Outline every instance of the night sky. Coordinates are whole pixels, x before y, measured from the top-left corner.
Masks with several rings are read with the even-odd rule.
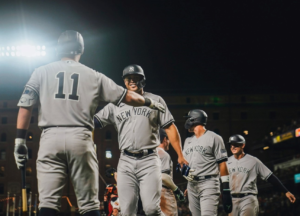
[[[18,98],[33,69],[44,64],[57,60],[54,50],[56,42],[61,32],[70,29],[78,31],[82,34],[85,40],[85,52],[81,59],[81,63],[105,74],[119,84],[124,85],[121,76],[123,68],[130,64],[138,64],[144,69],[147,81],[146,91],[151,91],[155,93],[221,94],[226,93],[287,93],[298,92],[299,78],[299,4],[295,1],[267,1],[254,5],[246,4],[221,6],[217,7],[204,7],[196,1],[141,1],[130,4],[126,0],[115,3],[108,1],[49,1],[16,1],[0,1],[0,46],[12,45],[16,41],[25,39],[45,44],[47,48],[47,58],[42,59],[0,58],[0,98],[13,97]]]

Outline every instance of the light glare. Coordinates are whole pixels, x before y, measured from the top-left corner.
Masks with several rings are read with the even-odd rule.
[[[44,46],[42,46],[42,50],[45,50],[47,48]]]

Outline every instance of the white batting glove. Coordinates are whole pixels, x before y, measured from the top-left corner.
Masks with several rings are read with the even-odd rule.
[[[189,172],[188,176],[183,175],[184,178],[189,181],[193,181],[195,176],[191,174],[191,173],[195,171],[196,170],[190,169]]]
[[[164,113],[165,113],[165,107],[163,106],[164,105],[156,101],[151,99],[152,98],[148,98],[151,102],[151,104],[149,106],[151,109],[158,110]]]
[[[26,144],[26,140],[21,138],[16,138],[15,140],[14,155],[17,166],[18,170],[19,169],[25,166],[25,163],[28,159],[28,152]]]

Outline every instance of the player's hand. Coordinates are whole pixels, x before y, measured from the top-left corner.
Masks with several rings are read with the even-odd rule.
[[[26,162],[28,159],[28,152],[26,144],[26,140],[25,139],[17,138],[15,140],[14,155],[18,170],[24,167]]]
[[[189,164],[187,160],[182,156],[180,157],[178,157],[178,164],[179,162],[181,169],[183,165],[183,164],[188,165]]]
[[[187,188],[184,192],[184,193],[185,198],[188,194],[188,192]]]
[[[182,191],[177,187],[175,191],[174,189],[174,193],[178,201],[183,202],[185,201],[185,197]]]
[[[150,100],[150,105],[148,106],[152,109],[160,111],[164,113],[165,113],[165,109],[164,105],[156,101],[151,99],[152,98],[146,98]]]
[[[195,176],[194,177],[193,172],[196,170],[190,169],[187,176],[183,175],[184,178],[189,181],[193,181]]]
[[[295,203],[296,199],[294,195],[292,193],[288,192],[287,191],[286,196],[288,199],[289,199],[291,203]]]
[[[232,197],[230,191],[231,190],[226,189],[228,190],[224,189],[226,190],[223,189],[222,195],[223,207],[224,210],[227,214],[232,212]]]

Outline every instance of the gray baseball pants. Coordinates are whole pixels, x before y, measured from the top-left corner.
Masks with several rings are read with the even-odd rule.
[[[219,178],[217,177],[213,177],[213,178],[197,181],[199,182],[188,182],[188,187],[187,185],[188,193],[189,204],[190,212],[191,210],[193,216],[217,216],[217,212],[219,200],[220,192],[220,185]]]
[[[59,211],[61,206],[61,200],[63,189],[66,183],[66,178],[69,173],[74,188],[80,213],[83,214],[90,211],[99,209],[100,205],[98,198],[98,163],[92,137],[92,132],[83,127],[54,127],[43,130],[41,135],[40,144],[37,161],[37,173],[39,197],[40,203],[38,208],[51,208]]]
[[[240,198],[232,198],[233,206],[232,212],[228,215],[231,216],[257,216],[259,212],[259,204],[256,196],[254,195],[250,195]]]
[[[132,157],[121,153],[119,161],[117,170],[118,170],[117,180],[118,194],[120,201],[120,208],[123,216],[136,216],[137,210],[138,199],[140,193],[141,200],[143,205],[143,209],[147,215],[165,215],[161,212],[160,205],[160,201],[162,185],[160,160],[156,152],[139,158]]]

